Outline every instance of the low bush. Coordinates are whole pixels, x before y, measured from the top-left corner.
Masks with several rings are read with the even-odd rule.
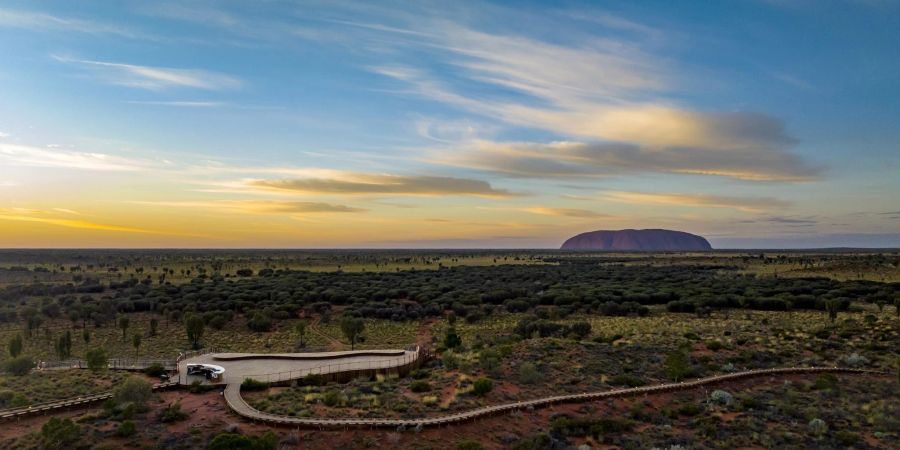
[[[122,437],[129,437],[133,436],[136,432],[136,426],[134,421],[128,420],[124,420],[118,427],[116,431],[117,436]]]
[[[188,389],[189,392],[193,394],[200,394],[211,391],[217,387],[213,385],[202,384],[199,380],[194,380],[191,384]]]
[[[3,365],[4,370],[10,374],[16,376],[24,376],[31,372],[31,371],[34,366],[34,362],[31,356],[20,356],[8,359]]]
[[[493,381],[487,378],[478,378],[473,384],[473,389],[472,393],[477,396],[483,396],[490,392],[493,388]]]
[[[241,390],[252,391],[257,391],[264,390],[268,388],[268,384],[264,382],[259,381],[252,378],[246,378],[241,384]]]
[[[427,392],[431,390],[431,385],[427,381],[421,380],[416,380],[410,384],[410,391],[418,393]]]
[[[613,385],[623,385],[631,387],[638,387],[643,386],[647,383],[643,379],[631,374],[620,374],[610,379],[609,383]]]
[[[145,408],[147,402],[152,395],[152,386],[146,381],[136,377],[130,377],[120,384],[114,391],[114,400],[117,405],[130,404],[135,405],[136,408],[141,409]]]
[[[79,440],[82,432],[79,426],[70,419],[62,419],[53,417],[41,427],[41,436],[45,444],[45,448],[67,448]]]
[[[167,373],[165,367],[158,363],[154,363],[142,371],[146,374],[150,376],[159,377]]]
[[[184,420],[188,418],[188,414],[182,411],[181,407],[180,402],[176,402],[169,405],[161,411],[160,416],[160,421],[164,423],[169,423]]]
[[[456,449],[459,450],[484,450],[483,445],[476,441],[466,440],[467,441],[462,441],[457,444]]]
[[[270,431],[261,436],[251,436],[234,433],[221,433],[215,436],[210,442],[208,448],[210,450],[276,450],[278,442],[277,436]]]

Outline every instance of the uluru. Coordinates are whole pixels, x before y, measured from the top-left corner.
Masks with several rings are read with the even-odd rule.
[[[600,230],[582,233],[566,240],[561,247],[562,250],[594,250],[617,251],[705,251],[712,250],[710,243],[703,237],[685,232],[661,229],[627,229],[623,230]]]

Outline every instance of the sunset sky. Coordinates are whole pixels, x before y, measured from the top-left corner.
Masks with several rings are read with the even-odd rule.
[[[390,2],[0,1],[0,247],[473,247],[526,248],[557,247],[572,234],[596,229],[667,228],[702,234],[717,248],[863,246],[900,247],[900,1],[737,0],[710,2],[497,2]]]

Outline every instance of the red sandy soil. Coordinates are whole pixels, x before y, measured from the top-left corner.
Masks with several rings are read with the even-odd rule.
[[[617,398],[591,402],[558,405],[534,410],[485,418],[445,427],[426,428],[419,433],[408,430],[401,433],[391,429],[369,429],[349,428],[345,430],[271,427],[243,420],[230,413],[218,391],[194,395],[183,391],[166,391],[159,394],[160,402],[153,402],[151,412],[146,416],[155,423],[160,410],[170,403],[180,400],[183,411],[190,413],[187,420],[166,425],[164,433],[170,435],[188,434],[192,428],[200,428],[205,436],[223,431],[230,424],[237,424],[243,434],[261,434],[272,429],[282,440],[292,434],[300,440],[294,447],[284,444],[280,448],[408,448],[416,445],[441,449],[453,449],[461,440],[478,440],[487,448],[497,448],[499,437],[513,435],[524,437],[548,430],[551,416],[563,413],[576,417],[580,416],[623,415],[637,401],[649,408],[658,409],[680,399],[702,397],[718,387],[735,392],[753,389],[777,387],[788,381],[810,380],[809,375],[797,375],[751,379],[675,393],[665,393],[636,397]],[[52,416],[26,418],[0,425],[0,442],[5,442],[38,429]],[[54,416],[75,418],[98,411],[94,408],[59,413]],[[738,414],[730,413],[722,416],[723,420],[733,420]],[[866,377],[887,382],[888,377]],[[113,438],[110,443],[125,444]],[[593,448],[605,448],[592,442]]]

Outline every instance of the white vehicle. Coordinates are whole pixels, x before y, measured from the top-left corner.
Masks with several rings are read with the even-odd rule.
[[[186,369],[188,375],[201,375],[210,380],[219,380],[226,370],[223,367],[209,364],[187,364]]]

